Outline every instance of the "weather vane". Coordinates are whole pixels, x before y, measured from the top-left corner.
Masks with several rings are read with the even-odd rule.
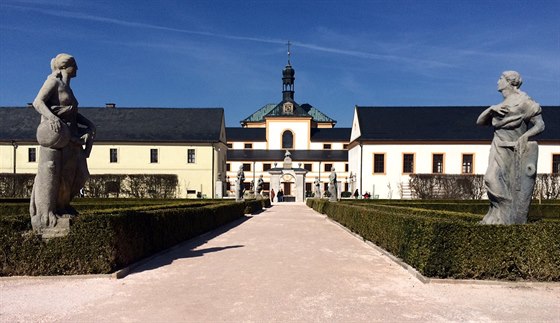
[[[288,52],[287,50],[288,60],[288,65],[291,65],[290,60],[290,48],[291,42],[289,41],[287,42],[287,46]]]

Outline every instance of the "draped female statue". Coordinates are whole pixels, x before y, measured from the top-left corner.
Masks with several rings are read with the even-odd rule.
[[[491,145],[488,168],[484,178],[490,205],[489,211],[481,222],[487,224],[505,224],[526,223],[535,181],[538,152],[537,142],[527,140],[532,136],[539,134],[544,130],[545,126],[542,118],[540,105],[519,89],[522,84],[521,76],[516,71],[505,71],[498,81],[498,91],[502,93],[504,100],[500,103],[487,108],[479,117],[477,121],[478,125],[492,125],[494,129],[494,136]]]
[[[74,58],[67,54],[60,54],[51,60],[52,73],[48,76],[33,103],[34,109],[41,114],[41,122],[37,129],[37,138],[40,148],[38,173],[35,178],[30,204],[30,212],[33,229],[41,233],[45,228],[55,228],[60,218],[67,218],[77,215],[77,211],[70,205],[71,200],[81,189],[89,176],[86,160],[91,152],[95,131],[94,124],[78,112],[78,103],[70,86],[70,82],[77,74],[78,67]]]

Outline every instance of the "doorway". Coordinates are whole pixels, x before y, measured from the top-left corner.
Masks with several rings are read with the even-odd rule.
[[[292,195],[291,192],[291,183],[289,182],[284,182],[283,185],[283,192],[285,196],[289,196]]]

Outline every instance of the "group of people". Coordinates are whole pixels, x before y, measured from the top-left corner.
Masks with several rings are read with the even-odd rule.
[[[274,201],[274,198],[277,197],[277,201],[279,202],[283,202],[284,200],[284,193],[282,189],[279,190],[277,194],[275,193],[274,189],[272,189],[270,195],[271,201]]]

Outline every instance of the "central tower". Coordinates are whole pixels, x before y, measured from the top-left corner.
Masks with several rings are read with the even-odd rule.
[[[283,71],[283,78],[282,76],[283,84],[283,100],[294,101],[294,87],[295,75],[295,71],[292,67],[290,61],[290,43],[288,40],[288,62],[286,66]]]

